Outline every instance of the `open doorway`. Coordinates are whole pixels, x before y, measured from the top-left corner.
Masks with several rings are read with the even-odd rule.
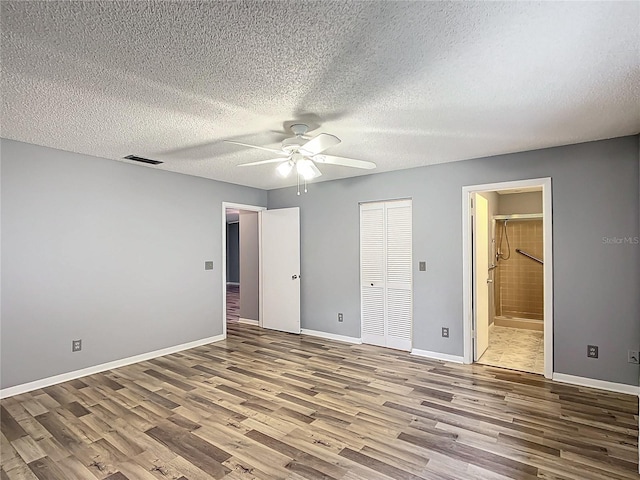
[[[551,258],[551,179],[532,180],[468,187],[463,188],[464,213],[463,238],[465,333],[465,363],[472,362],[544,375],[550,379],[553,368]]]
[[[260,280],[259,262],[260,248],[259,221],[258,212],[264,210],[263,207],[226,203],[223,206],[223,283],[223,334],[226,335],[228,324],[259,324],[260,314],[259,288]]]
[[[240,317],[240,248],[239,225],[239,218],[240,210],[236,209],[228,208],[226,210],[226,300],[226,318],[227,324],[238,322]]]

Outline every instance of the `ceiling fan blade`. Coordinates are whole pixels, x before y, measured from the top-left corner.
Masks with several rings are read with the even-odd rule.
[[[281,150],[279,150],[257,146],[230,140],[226,140],[223,142],[227,143],[239,145],[251,148],[258,149],[281,155],[285,157],[289,155]]]
[[[284,158],[275,158],[277,159],[272,159],[266,160],[247,163],[236,165],[239,167],[253,166],[266,164],[273,163],[282,162]]]
[[[319,163],[330,164],[355,168],[368,169],[372,169],[376,168],[376,164],[372,162],[342,157],[326,155],[317,155],[311,158],[315,161]]]
[[[339,144],[341,141],[338,137],[329,134],[321,133],[310,140],[301,146],[299,151],[303,154],[308,155],[314,155],[320,153],[326,149],[332,146]]]
[[[314,177],[312,178],[316,178],[322,175],[322,173],[312,161],[310,167],[314,173]]]

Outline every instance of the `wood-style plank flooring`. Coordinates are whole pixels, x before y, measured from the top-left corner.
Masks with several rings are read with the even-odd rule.
[[[226,289],[226,318],[227,322],[239,322],[240,298],[240,289],[239,285],[231,285],[227,284]]]
[[[333,479],[356,480],[387,479],[577,479],[638,479],[637,397],[548,382],[539,376],[479,365],[467,366],[432,361],[393,350],[363,345],[355,345],[270,331],[247,325],[229,324],[227,340],[8,398],[1,401],[1,479],[102,479],[115,480],[190,479]]]

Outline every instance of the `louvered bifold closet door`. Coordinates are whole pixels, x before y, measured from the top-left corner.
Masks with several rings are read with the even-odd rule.
[[[361,300],[362,342],[369,344],[385,346],[385,248],[384,209],[384,203],[361,204],[360,219],[360,248],[361,270]]]
[[[361,204],[360,209],[361,302],[362,316],[362,339],[364,343],[411,351],[412,339],[412,213],[411,200],[396,201]]]
[[[386,288],[387,322],[386,343],[387,347],[410,351],[412,346],[412,204],[410,200],[387,202],[385,206],[386,214]]]

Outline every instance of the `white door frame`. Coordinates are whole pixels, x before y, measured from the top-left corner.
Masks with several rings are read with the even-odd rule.
[[[226,202],[222,201],[222,263],[221,261],[222,268],[222,323],[223,327],[222,332],[223,338],[227,337],[226,301],[226,279],[227,281],[226,266],[227,251],[226,240],[227,235],[226,232],[226,208],[259,212],[267,209],[266,207]],[[261,241],[260,228],[258,228],[259,265],[260,265],[261,249]],[[262,326],[262,304],[259,307],[259,325]],[[261,272],[259,272],[259,291],[262,291],[262,279]]]
[[[463,315],[464,363],[468,364],[473,363],[473,340],[472,336],[473,320],[472,294],[471,249],[472,228],[471,221],[471,194],[500,190],[531,187],[542,187],[544,246],[543,250],[544,308],[544,378],[552,379],[553,374],[553,259],[552,252],[553,248],[552,235],[552,183],[550,177],[468,186],[462,187],[462,218],[463,300]]]

